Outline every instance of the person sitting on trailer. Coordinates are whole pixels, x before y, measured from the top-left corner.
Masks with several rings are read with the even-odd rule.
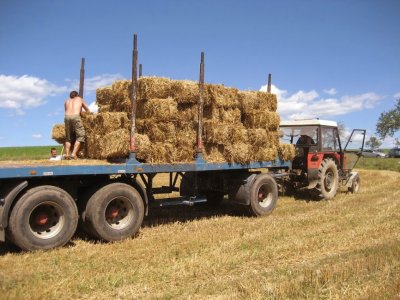
[[[85,101],[79,95],[75,90],[70,93],[70,98],[65,101],[65,120],[64,118],[65,126],[66,139],[65,148],[66,154],[65,159],[77,159],[77,154],[79,150],[81,143],[85,143],[85,130],[80,115],[83,109],[87,112],[91,112]],[[73,149],[72,153],[70,156],[71,140],[75,134],[76,138]]]
[[[54,147],[52,147],[50,153],[51,155],[49,160],[52,161],[57,161],[61,160],[61,155],[57,155],[57,149]]]

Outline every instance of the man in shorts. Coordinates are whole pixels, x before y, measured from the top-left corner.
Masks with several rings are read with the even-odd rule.
[[[81,143],[85,143],[85,132],[80,115],[82,111],[82,107],[86,112],[90,112],[89,108],[85,102],[78,94],[75,90],[70,93],[70,98],[65,101],[65,116],[64,123],[65,121],[66,144],[65,143],[66,158],[77,159],[77,154],[79,150]],[[76,137],[75,143],[73,149],[71,156],[70,155],[71,142],[74,136]]]

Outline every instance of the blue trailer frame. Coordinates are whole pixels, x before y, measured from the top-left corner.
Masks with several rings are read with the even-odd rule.
[[[33,178],[55,176],[105,175],[122,174],[152,174],[163,173],[186,172],[221,171],[258,169],[269,168],[288,169],[291,162],[279,160],[263,162],[252,162],[248,164],[228,163],[211,163],[204,161],[200,154],[196,161],[192,163],[168,164],[159,164],[139,163],[135,158],[130,158],[120,162],[112,163],[101,165],[89,165],[85,164],[79,165],[37,165],[33,164],[24,166],[17,165],[13,166],[0,166],[0,179],[23,178]]]

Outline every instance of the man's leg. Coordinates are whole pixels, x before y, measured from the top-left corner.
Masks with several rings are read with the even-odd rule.
[[[69,156],[70,154],[71,143],[67,141],[66,140],[65,146],[65,150],[66,156]]]
[[[75,159],[77,158],[77,154],[79,150],[80,146],[81,143],[78,141],[76,141],[74,145],[73,151],[71,156],[73,156],[71,157]]]

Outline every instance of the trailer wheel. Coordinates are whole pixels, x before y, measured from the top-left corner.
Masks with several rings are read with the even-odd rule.
[[[360,188],[360,176],[358,175],[357,174],[353,180],[351,187],[349,189],[350,192],[354,194],[358,193]]]
[[[320,168],[319,167],[318,181],[317,185],[315,189],[317,197],[319,198],[328,200],[333,198],[337,192],[339,181],[338,171],[336,163],[330,158],[327,158],[322,161]]]
[[[134,236],[139,230],[144,217],[144,203],[138,191],[128,184],[122,183],[111,183],[101,188],[93,194],[88,201],[85,212],[85,221],[93,233],[100,239],[106,241],[115,241]]]
[[[277,185],[274,179],[270,175],[266,174],[261,174],[256,177],[254,182],[251,187],[250,194],[250,202],[249,209],[251,214],[255,216],[260,216],[268,214],[272,212],[276,206],[277,201],[278,197],[278,190]]]
[[[16,203],[11,212],[9,221],[8,232],[10,239],[15,245],[24,250],[31,250],[48,249],[63,246],[68,242],[76,231],[78,220],[78,213],[76,204],[72,197],[63,189],[53,186],[48,185],[33,188],[27,191]]]

